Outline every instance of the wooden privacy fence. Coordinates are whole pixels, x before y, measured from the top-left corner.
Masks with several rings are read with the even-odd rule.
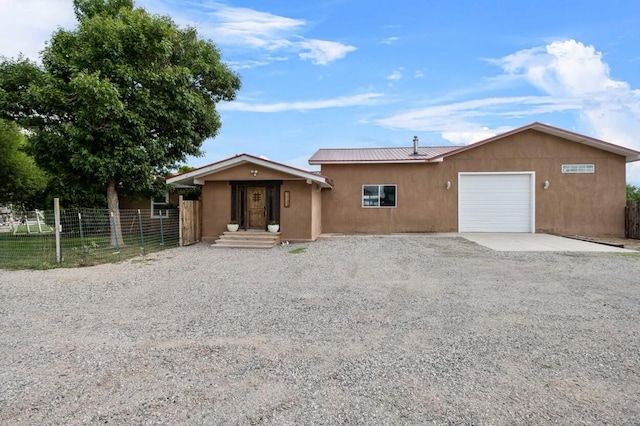
[[[626,238],[640,239],[640,201],[627,201],[626,209],[625,224],[625,233]]]
[[[181,195],[179,199],[180,223],[180,245],[183,246],[189,245],[200,242],[202,233],[201,222],[202,215],[201,200],[184,200]]]

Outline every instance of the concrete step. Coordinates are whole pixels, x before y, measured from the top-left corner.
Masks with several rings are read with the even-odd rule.
[[[225,232],[215,241],[214,246],[221,247],[246,248],[270,248],[281,243],[281,233],[272,233],[261,231],[244,231],[230,232]]]
[[[269,240],[280,237],[280,233],[258,232],[244,232],[240,231],[236,232],[231,232],[225,231],[220,237],[220,238],[240,240],[252,239],[259,240]]]

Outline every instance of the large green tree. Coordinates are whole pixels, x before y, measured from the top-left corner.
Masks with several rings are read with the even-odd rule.
[[[240,79],[221,60],[219,52],[213,43],[199,39],[195,29],[178,27],[169,17],[152,15],[140,8],[134,8],[133,0],[73,0],[79,26],[71,31],[58,29],[43,51],[41,67],[21,58],[0,62],[0,114],[31,130],[30,143],[36,162],[54,176],[71,185],[80,183],[105,190],[109,209],[118,214],[118,193],[154,193],[165,181],[153,177],[164,176],[188,155],[198,156],[204,140],[216,135],[221,123],[216,107],[216,102],[233,100],[240,85]]]
[[[42,196],[47,183],[47,178],[43,171],[37,167],[33,159],[25,151],[25,137],[14,123],[0,119],[0,171],[0,204],[16,204],[28,208],[34,208]]]
[[[640,186],[635,186],[627,183],[626,188],[627,200],[640,201]]]

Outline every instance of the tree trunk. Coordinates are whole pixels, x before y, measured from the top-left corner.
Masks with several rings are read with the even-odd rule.
[[[122,247],[123,243],[121,226],[120,217],[119,200],[116,188],[115,180],[111,180],[107,185],[107,202],[109,211],[113,213],[114,220],[111,224],[111,247]]]

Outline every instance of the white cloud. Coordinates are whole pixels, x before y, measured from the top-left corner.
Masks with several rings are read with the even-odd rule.
[[[399,37],[391,36],[393,37],[388,37],[380,42],[383,44],[385,44],[390,45],[399,40]]]
[[[237,102],[223,103],[219,104],[217,108],[222,111],[236,111],[259,112],[264,112],[268,113],[290,111],[304,111],[320,109],[357,106],[368,105],[372,104],[376,98],[382,97],[382,94],[373,92],[330,99],[311,101],[282,102],[267,104],[251,104],[243,102]]]
[[[480,141],[494,136],[498,134],[499,132],[495,130],[492,130],[487,127],[484,127],[476,129],[470,129],[469,131],[445,132],[442,133],[442,138],[455,144],[463,144],[465,145]]]
[[[320,65],[325,65],[333,61],[344,58],[349,52],[356,50],[355,46],[346,45],[341,43],[330,41],[312,39],[303,41],[297,43],[297,46],[303,50],[305,50],[297,55],[302,59],[309,59],[313,64]]]
[[[574,40],[552,42],[543,48],[538,48],[523,50],[495,61],[509,76],[523,79],[550,96],[557,97],[569,97],[581,106],[578,118],[589,134],[606,141],[640,150],[640,90],[631,88],[627,82],[611,79],[609,66],[602,60],[602,53],[595,50],[594,46],[587,46]],[[640,166],[629,166],[629,180],[640,181]]]
[[[409,110],[375,121],[376,124],[386,127],[397,129],[444,132],[457,132],[480,128],[480,125],[474,124],[474,120],[483,120],[498,116],[504,116],[509,117],[514,114],[527,115],[530,109],[545,110],[558,110],[579,109],[581,106],[563,98],[555,98],[547,96],[521,96],[519,97],[497,97],[465,101],[431,106]]]
[[[289,35],[302,29],[307,23],[303,20],[284,17],[247,8],[225,6],[216,3],[209,5],[216,10],[207,14],[213,20],[213,25],[205,30],[218,44],[241,45],[269,50],[276,50],[290,47],[293,43],[288,39]]]
[[[545,46],[522,50],[490,62],[500,66],[505,73],[494,81],[524,81],[543,94],[535,96],[492,97],[431,106],[404,111],[376,121],[381,126],[401,129],[440,132],[445,139],[455,143],[468,143],[511,129],[507,126],[496,129],[484,129],[482,123],[518,118],[517,126],[533,121],[541,121],[540,116],[545,114],[571,113],[578,123],[575,130],[609,142],[640,151],[640,90],[631,88],[628,82],[611,79],[609,65],[603,61],[603,55],[592,46],[588,46],[574,40],[553,41]],[[640,165],[633,164],[628,167],[628,181],[640,182]]]
[[[58,27],[73,28],[76,23],[71,0],[2,0],[0,19],[0,56],[17,57],[20,53],[34,61],[39,61],[40,51],[44,49],[45,43],[50,39],[52,34]]]
[[[627,83],[612,80],[609,76],[609,66],[602,61],[602,53],[595,51],[594,46],[586,46],[574,40],[555,41],[543,48],[526,49],[507,56],[496,61],[508,74],[521,76],[538,88],[546,93],[567,96],[581,96],[595,94],[612,89],[630,89]]]
[[[250,69],[271,64],[271,63],[279,61],[286,61],[290,59],[283,56],[273,56],[267,55],[259,59],[254,60],[234,61],[226,61],[226,64],[230,66],[233,70],[241,70]]]
[[[196,27],[201,34],[213,40],[216,44],[247,49],[262,50],[271,52],[296,53],[301,60],[308,60],[317,65],[324,65],[343,58],[350,52],[355,51],[356,47],[336,41],[313,39],[306,38],[301,35],[309,23],[303,19],[295,19],[247,8],[229,6],[215,2],[204,4],[207,10],[204,14],[190,11],[189,15],[197,18],[182,17],[180,21]]]
[[[418,70],[414,72],[414,78],[423,78],[424,76],[424,72],[422,71]]]
[[[399,68],[395,70],[390,74],[386,77],[386,79],[391,81],[395,81],[399,80],[403,78],[403,76],[402,72],[403,68]]]

